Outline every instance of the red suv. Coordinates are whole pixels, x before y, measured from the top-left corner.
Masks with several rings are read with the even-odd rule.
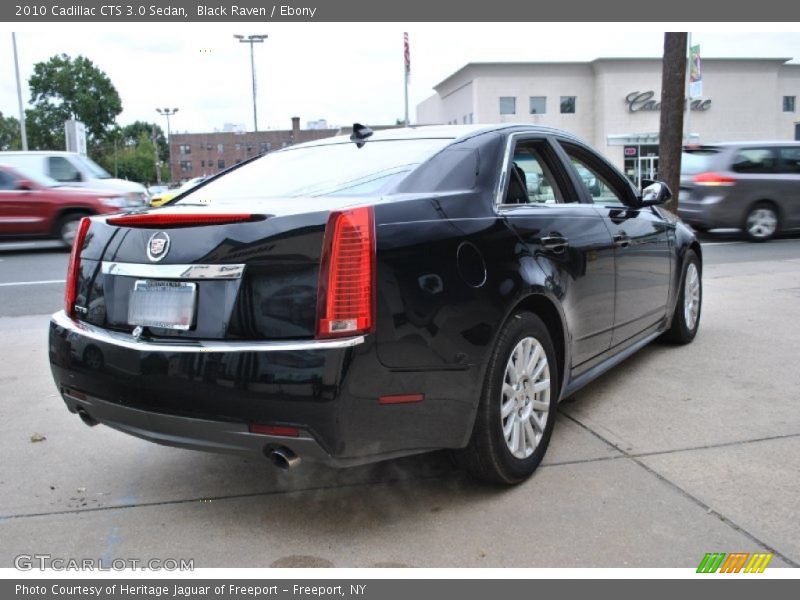
[[[118,212],[128,206],[128,199],[109,190],[96,190],[64,186],[55,180],[43,175],[25,172],[0,164],[0,237],[13,236],[23,237],[36,236],[51,237],[61,239],[67,246],[71,246],[81,217],[89,215]]]

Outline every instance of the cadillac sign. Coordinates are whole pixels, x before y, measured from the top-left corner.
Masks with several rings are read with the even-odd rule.
[[[624,98],[628,106],[629,112],[652,111],[660,111],[661,102],[654,99],[655,91],[646,91],[642,92],[636,91],[630,93]],[[711,99],[692,99],[684,103],[690,105],[692,111],[705,111],[709,109],[711,105]]]

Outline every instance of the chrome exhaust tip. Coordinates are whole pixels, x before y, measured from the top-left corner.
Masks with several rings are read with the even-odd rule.
[[[85,409],[81,407],[77,407],[77,413],[82,422],[88,426],[93,427],[99,424],[98,421],[91,417]]]
[[[267,454],[273,465],[283,470],[288,470],[295,467],[301,463],[301,458],[296,455],[293,451],[285,447],[269,448]]]

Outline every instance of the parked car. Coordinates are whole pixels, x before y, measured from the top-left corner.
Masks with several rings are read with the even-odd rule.
[[[150,205],[155,207],[162,206],[179,195],[184,193],[189,190],[198,185],[208,178],[204,176],[191,179],[184,183],[179,187],[172,189],[167,189],[151,197],[150,201]]]
[[[91,215],[118,212],[129,204],[125,197],[111,193],[107,190],[94,190],[64,186],[52,179],[36,173],[30,173],[0,164],[0,236],[28,237],[33,236],[51,237],[61,239],[67,246],[71,246],[81,218]]]
[[[83,220],[68,269],[65,309],[53,315],[50,325],[50,359],[55,382],[68,408],[90,424],[101,423],[158,443],[212,451],[267,455],[278,467],[292,468],[304,459],[345,467],[448,447],[474,476],[514,484],[532,474],[546,452],[559,402],[661,335],[685,344],[697,335],[701,306],[701,248],[689,227],[657,206],[671,196],[667,186],[657,182],[640,193],[596,151],[566,132],[525,125],[420,127],[374,132],[356,124],[353,136],[319,140],[270,153],[210,180],[167,207]],[[522,164],[535,164],[553,194],[550,201],[531,200]],[[603,196],[593,196],[573,164],[581,165],[604,183]],[[97,350],[83,358],[89,339]]]
[[[740,228],[749,240],[757,242],[769,240],[781,232],[800,228],[800,142],[747,142],[704,145],[686,148],[683,155],[678,210],[681,217],[700,232],[715,228]]]
[[[152,185],[147,188],[147,192],[151,200],[152,200],[154,196],[159,195],[170,190],[168,185],[157,184],[159,185]]]
[[[94,189],[109,190],[117,196],[125,197],[129,207],[148,205],[149,196],[144,186],[135,182],[114,178],[90,158],[75,152],[55,151],[8,151],[0,153],[0,163],[24,170],[25,172],[41,174],[57,181],[64,185]]]

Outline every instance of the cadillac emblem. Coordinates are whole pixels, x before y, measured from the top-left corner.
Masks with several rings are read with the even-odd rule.
[[[146,247],[148,257],[151,261],[156,262],[162,260],[168,253],[170,245],[170,237],[164,232],[159,232],[154,234],[150,237]]]

